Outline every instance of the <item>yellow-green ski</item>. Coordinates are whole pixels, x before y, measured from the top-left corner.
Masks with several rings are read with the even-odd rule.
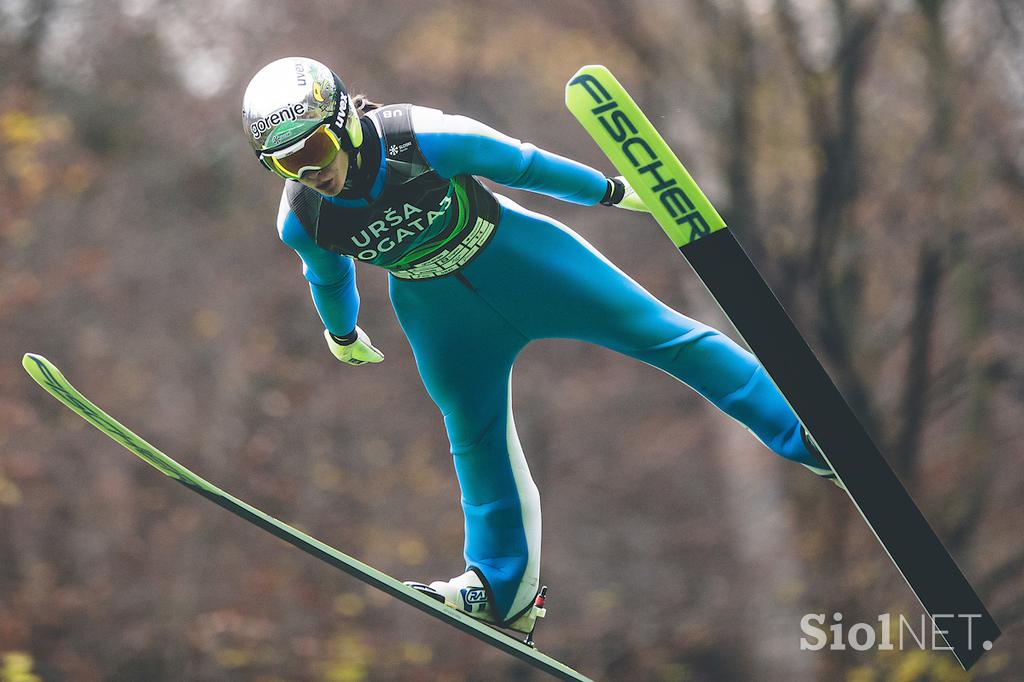
[[[45,358],[28,352],[23,358],[23,366],[30,376],[53,396],[102,432],[161,472],[229,511],[297,547],[305,552],[394,597],[478,639],[518,658],[531,666],[562,680],[585,681],[589,679],[571,668],[504,633],[439,602],[389,576],[261,511],[226,492],[195,474],[128,429],[94,404],[70,384],[59,370]]]
[[[724,221],[658,132],[626,91],[608,69],[598,64],[582,67],[569,82],[566,88],[566,105],[624,176],[647,206],[658,223],[678,248],[725,227]]]
[[[765,368],[782,395],[822,449],[823,456],[849,494],[852,501],[908,583],[964,668],[969,669],[991,646],[1000,633],[999,627],[885,460],[754,265],[702,191],[618,80],[604,66],[592,65],[581,68],[566,85],[566,105],[635,190]]]

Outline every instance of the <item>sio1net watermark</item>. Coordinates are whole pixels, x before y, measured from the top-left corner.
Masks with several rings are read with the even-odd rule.
[[[882,651],[911,649],[951,651],[944,638],[950,624],[957,619],[966,619],[968,648],[973,650],[977,643],[988,652],[993,646],[991,641],[975,642],[972,630],[973,620],[982,618],[981,614],[936,614],[933,620],[921,613],[920,622],[915,619],[909,619],[902,614],[895,616],[889,613],[879,614],[876,623],[857,622],[845,625],[841,611],[831,614],[831,622],[826,626],[826,613],[813,613],[804,615],[799,624],[803,635],[799,642],[800,650],[819,651],[824,649],[865,651],[875,649]]]

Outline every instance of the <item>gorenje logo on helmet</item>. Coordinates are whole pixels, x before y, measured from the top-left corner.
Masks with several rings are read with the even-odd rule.
[[[252,123],[250,127],[253,138],[258,138],[264,133],[272,127],[282,122],[287,121],[292,122],[307,112],[308,108],[305,103],[300,102],[295,104],[290,104]]]

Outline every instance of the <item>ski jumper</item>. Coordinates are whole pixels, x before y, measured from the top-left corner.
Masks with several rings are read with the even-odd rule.
[[[511,373],[516,356],[532,339],[567,338],[595,343],[651,365],[685,383],[750,430],[775,453],[800,463],[819,464],[802,443],[799,421],[755,358],[721,333],[664,305],[565,225],[491,192],[472,176],[586,205],[598,204],[608,187],[605,176],[596,170],[509,137],[471,119],[407,104],[382,107],[363,116],[364,187],[329,199],[295,181],[287,181],[278,218],[279,237],[300,255],[317,311],[327,329],[340,337],[354,331],[359,305],[353,262],[358,259],[390,270],[389,293],[402,328],[410,342],[425,388],[443,415],[460,487],[465,518],[465,562],[481,577],[495,615],[507,623],[529,608],[538,590],[541,537],[540,500],[516,433],[511,408]]]

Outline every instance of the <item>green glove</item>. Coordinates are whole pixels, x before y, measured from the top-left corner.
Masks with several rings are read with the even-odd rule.
[[[325,329],[324,335],[330,349],[337,359],[351,365],[359,365],[367,363],[380,363],[383,359],[383,354],[373,346],[368,336],[358,325],[352,334],[345,337],[334,336],[330,331]]]

